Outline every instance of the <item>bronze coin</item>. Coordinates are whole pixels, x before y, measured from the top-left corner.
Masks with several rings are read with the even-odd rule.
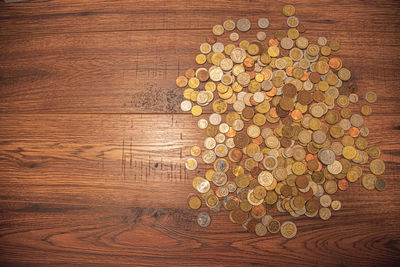
[[[351,92],[350,93],[350,88],[347,86],[341,86],[339,89],[339,94],[342,95],[349,96]]]
[[[322,172],[320,171],[314,171],[311,176],[313,181],[318,184],[321,184],[324,180],[324,176]]]
[[[344,191],[346,191],[348,189],[349,185],[348,181],[346,179],[343,179],[339,180],[337,184],[338,184],[338,186],[339,190]]]
[[[289,50],[283,49],[281,49],[280,52],[281,56],[284,57],[285,57],[289,56]]]
[[[286,117],[281,119],[282,123],[283,124],[288,125],[292,124],[293,120],[290,116]]]
[[[250,172],[251,176],[255,178],[258,177],[258,176],[262,171],[260,168],[257,167],[253,168]],[[257,181],[257,179],[254,180]]]
[[[279,118],[280,116],[280,118],[287,117],[289,115],[289,111],[284,110],[278,105],[276,108],[276,112]]]
[[[292,142],[292,139],[291,138],[283,137],[280,142],[282,147],[286,148],[291,146]]]
[[[319,165],[317,160],[313,159],[307,162],[307,167],[310,171],[314,171],[318,169]]]
[[[215,36],[210,34],[210,36],[209,34],[206,38],[206,42],[212,45],[212,44],[216,43],[217,39]]]
[[[309,80],[313,83],[316,84],[320,82],[321,78],[319,73],[317,72],[311,72],[309,76]]]
[[[325,100],[325,96],[323,92],[318,90],[319,91],[315,91],[313,94],[313,99],[317,102],[323,102]]]
[[[303,189],[307,187],[309,183],[309,182],[306,176],[305,175],[301,175],[297,177],[295,182],[298,188]]]
[[[311,199],[306,202],[305,207],[307,212],[312,214],[316,212],[319,208],[320,203],[319,202],[319,201],[312,199]]]
[[[237,148],[235,148],[231,150],[230,153],[231,158],[236,162],[239,162],[242,158],[243,154],[241,150]]]
[[[187,69],[185,73],[185,77],[189,79],[195,77],[195,70],[193,69]]]
[[[231,211],[231,217],[233,221],[239,224],[242,224],[247,220],[248,216],[248,212],[246,212],[240,209],[241,208],[237,208]]]
[[[203,69],[199,71],[198,70],[197,77],[201,82],[204,82],[208,80],[209,78],[209,72]]]
[[[295,85],[290,83],[286,84],[285,84],[282,89],[283,96],[286,97],[294,98],[295,97],[297,93],[297,89]]]
[[[237,148],[243,149],[245,147],[249,144],[249,138],[246,133],[242,132],[243,133],[238,133],[234,138],[234,144],[235,144]]]
[[[314,193],[312,189],[310,187],[310,190],[306,192],[300,192],[299,190],[298,195],[302,197],[306,200],[308,200],[312,199]]]
[[[301,23],[300,22],[298,26],[297,27],[297,31],[298,29],[299,33],[303,33],[307,31],[306,30],[305,26]]]
[[[206,132],[207,136],[211,137],[215,137],[218,132],[218,129],[213,125],[209,124],[206,129]]]
[[[279,105],[284,111],[288,111],[292,110],[294,106],[294,102],[292,98],[288,97],[284,97],[286,96],[282,97],[279,103]]]
[[[251,219],[247,224],[247,230],[252,233],[255,233],[255,226],[260,222],[254,219]]]
[[[283,185],[280,190],[281,191],[281,195],[283,195],[285,197],[291,196],[292,191],[291,187],[287,185]]]
[[[311,103],[313,100],[313,95],[308,91],[303,90],[298,93],[298,98],[297,98],[299,103],[303,105],[307,105]]]
[[[254,115],[255,112],[253,108],[249,107],[246,107],[242,112],[243,117],[246,119],[252,119]]]

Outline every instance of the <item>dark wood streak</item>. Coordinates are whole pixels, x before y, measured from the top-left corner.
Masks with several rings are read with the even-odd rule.
[[[200,1],[190,0],[152,1],[49,0],[10,4],[0,3],[0,264],[5,266],[24,265],[164,265],[168,266],[241,265],[272,265],[276,266],[301,265],[332,265],[393,266],[400,261],[400,197],[398,193],[400,165],[399,121],[400,98],[396,91],[400,82],[399,15],[400,7],[396,1],[294,1],[298,16],[307,29],[306,36],[314,43],[319,35],[340,40],[341,48],[338,54],[352,71],[354,84],[362,97],[369,90],[378,93],[378,102],[373,107],[373,115],[367,118],[365,124],[370,129],[369,144],[380,146],[386,165],[385,178],[389,184],[385,192],[365,191],[359,181],[351,185],[347,192],[339,192],[333,197],[342,201],[344,207],[328,221],[274,214],[281,220],[292,219],[298,226],[298,234],[292,241],[269,233],[264,239],[246,233],[241,226],[232,224],[225,211],[213,215],[210,228],[202,229],[195,223],[196,213],[187,209],[186,195],[193,191],[191,179],[205,173],[206,165],[200,162],[197,171],[187,171],[183,164],[193,144],[200,144],[206,133],[197,130],[197,119],[179,110],[182,90],[175,87],[175,78],[187,68],[195,67],[194,57],[212,26],[229,18],[237,19],[246,15],[255,19],[264,15],[271,20],[268,36],[286,23],[280,13],[284,1]],[[253,32],[240,34],[249,40],[254,39]],[[211,111],[205,108],[205,119]],[[226,35],[219,40],[226,42]]]

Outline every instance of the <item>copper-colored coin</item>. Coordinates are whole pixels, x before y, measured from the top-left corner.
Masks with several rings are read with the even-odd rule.
[[[305,175],[301,175],[296,178],[296,182],[295,182],[297,186],[298,187],[302,189],[306,188],[308,186],[309,182],[306,176]]]
[[[291,83],[287,83],[289,84],[285,84],[282,89],[283,95],[283,96],[293,98],[295,97],[297,93],[297,89],[295,85]]]
[[[310,213],[315,213],[319,209],[319,205],[320,205],[319,201],[312,199],[311,199],[307,201],[305,205],[306,211]]]
[[[208,80],[209,78],[209,72],[204,69],[203,69],[197,72],[197,78],[202,82],[204,82]]]
[[[379,191],[383,191],[386,187],[386,180],[382,178],[377,178],[375,182],[375,188]]]
[[[210,36],[209,34],[206,38],[207,43],[211,44],[211,45],[215,43],[216,43],[217,39],[216,36],[210,34]]]
[[[181,88],[185,87],[188,83],[188,79],[184,76],[178,76],[176,80],[176,85]]]
[[[195,77],[195,70],[193,69],[187,69],[185,73],[185,77],[188,79]]]
[[[281,107],[284,111],[288,111],[292,110],[294,106],[294,102],[292,98],[288,97],[284,97],[286,96],[282,97],[279,103],[279,107]]]
[[[243,154],[241,150],[236,148],[233,148],[233,149],[229,151],[228,156],[231,161],[235,162],[239,162],[242,158]]]
[[[303,105],[307,105],[311,103],[313,100],[313,95],[308,91],[302,90],[304,91],[300,91],[297,96],[298,97],[297,99],[299,103]]]
[[[276,108],[276,112],[278,116],[278,117],[282,118],[288,116],[290,111],[289,110],[285,110],[282,108],[281,107],[279,104]]]
[[[339,189],[339,190],[344,191],[346,191],[348,189],[349,185],[348,181],[346,179],[342,179],[340,180],[339,180],[337,184]]]
[[[265,215],[266,213],[266,209],[264,205],[262,204],[255,206],[252,207],[251,214],[252,214],[254,218],[259,219]]]
[[[248,119],[248,120],[253,118],[255,112],[253,108],[249,107],[246,107],[242,112],[243,117],[246,119]]]
[[[237,147],[242,149],[242,148],[246,147],[249,143],[249,138],[246,133],[240,132],[242,133],[238,133],[234,138],[234,142],[236,146]]]
[[[236,208],[230,212],[230,215],[233,221],[239,224],[242,224],[247,220],[248,216],[248,212],[246,212],[240,209],[241,208]]]
[[[313,99],[317,102],[323,102],[325,100],[325,96],[323,92],[321,91],[315,91],[313,94]]]
[[[313,83],[316,84],[320,82],[321,78],[320,74],[317,72],[311,72],[309,76],[309,80]]]
[[[303,33],[307,31],[306,30],[305,26],[301,23],[300,22],[298,26],[297,27],[297,31],[298,29],[299,33]]]

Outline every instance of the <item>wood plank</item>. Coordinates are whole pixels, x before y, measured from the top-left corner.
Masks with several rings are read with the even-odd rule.
[[[388,188],[384,193],[364,191],[359,183],[353,184],[347,192],[338,192],[334,198],[343,201],[343,209],[326,222],[316,219],[294,218],[299,227],[297,239],[288,241],[272,234],[262,239],[246,234],[241,227],[228,222],[227,212],[212,214],[213,224],[207,230],[198,228],[194,220],[196,213],[188,210],[183,200],[191,191],[190,178],[196,174],[192,171],[185,180],[182,176],[168,177],[169,170],[165,171],[145,170],[135,166],[123,179],[120,170],[127,167],[130,157],[125,139],[130,136],[135,136],[133,162],[140,162],[160,154],[148,167],[165,160],[181,166],[190,145],[204,135],[198,136],[195,126],[196,120],[189,115],[148,115],[2,115],[0,122],[0,148],[1,216],[0,248],[7,257],[2,257],[3,263],[24,263],[51,264],[61,263],[80,264],[90,263],[115,264],[128,264],[139,261],[143,264],[153,265],[160,261],[172,264],[205,264],[209,263],[234,264],[293,264],[301,260],[313,264],[391,264],[397,260],[398,241],[400,232],[397,226],[400,203],[397,193],[396,181],[399,169],[398,116],[375,116],[368,118],[366,125],[371,128],[370,144],[381,143],[388,170],[384,176],[388,182]],[[132,173],[145,174],[147,178],[133,179]],[[386,133],[384,141],[376,129]],[[198,170],[204,174],[204,164]],[[104,159],[98,158],[103,150]],[[284,221],[288,216],[278,216]]]
[[[66,34],[32,37],[22,37],[10,42],[8,39],[0,40],[0,112],[5,113],[125,113],[178,112],[182,93],[181,89],[176,88],[175,81],[177,76],[183,74],[185,69],[196,67],[193,59],[198,52],[199,44],[203,42],[208,31],[196,32],[192,30],[178,32],[170,30],[169,31],[143,32],[132,34],[128,32],[76,34]],[[400,68],[396,61],[399,57],[400,49],[397,44],[400,40],[391,33],[382,32],[378,35],[381,40],[379,51],[372,45],[374,38],[370,33],[351,34],[340,38],[342,49],[337,53],[352,71],[354,83],[364,92],[371,90],[377,91],[379,97],[386,102],[390,112],[398,112],[399,96],[392,94],[393,88],[399,84],[400,78],[393,74],[399,72]],[[315,42],[321,33],[311,31],[305,35]],[[248,38],[252,35],[247,33]]]
[[[8,4],[0,3],[0,35],[18,35],[25,34],[29,36],[40,34],[75,32],[91,32],[140,31],[174,29],[209,29],[215,24],[219,23],[228,18],[237,19],[248,14],[255,17],[266,16],[271,19],[272,26],[284,24],[281,13],[283,2],[250,1],[240,0],[233,2],[228,0],[218,1],[207,0],[200,2],[192,0],[174,0],[166,2],[161,0],[151,1],[115,1],[111,2],[98,0],[92,1],[69,1],[65,0],[57,1],[30,1],[26,3]],[[307,1],[291,1],[296,7],[296,13],[307,26],[319,31],[354,32],[368,32],[379,33],[383,31],[397,33],[398,17],[399,8],[396,1],[349,2],[344,0],[329,0],[311,3]]]
[[[296,220],[299,226],[299,231],[295,240],[283,240],[279,235],[268,235],[264,238],[258,238],[243,232],[243,227],[227,222],[227,213],[212,214],[212,227],[205,231],[194,223],[195,214],[186,210],[167,208],[141,207],[129,207],[123,208],[74,205],[69,204],[1,202],[1,212],[0,248],[4,254],[1,258],[2,263],[39,264],[97,264],[114,265],[129,264],[154,265],[160,262],[170,265],[248,265],[252,264],[285,265],[303,264],[312,265],[349,265],[393,265],[399,260],[398,251],[398,240],[400,233],[394,213],[399,209],[378,211],[376,203],[362,207],[349,206],[346,201],[342,211],[337,213],[327,222],[317,219],[308,219]]]

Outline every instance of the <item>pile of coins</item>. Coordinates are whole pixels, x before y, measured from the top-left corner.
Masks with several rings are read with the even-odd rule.
[[[339,43],[320,36],[314,45],[308,39],[299,35],[306,30],[296,17],[294,5],[285,5],[282,12],[287,18],[288,29],[275,31],[273,38],[267,40],[265,29],[269,27],[269,19],[263,18],[258,19],[258,26],[261,30],[254,41],[240,40],[239,33],[251,30],[251,23],[248,19],[228,20],[212,28],[212,33],[200,47],[200,53],[194,58],[199,68],[189,69],[176,79],[176,85],[183,90],[182,110],[200,116],[205,106],[212,104],[213,114],[198,120],[198,126],[207,136],[201,146],[193,146],[190,151],[192,157],[186,160],[187,170],[196,170],[198,157],[209,166],[202,177],[193,178],[193,187],[200,195],[190,194],[187,199],[190,209],[199,210],[204,204],[211,212],[218,212],[222,208],[227,210],[231,221],[260,236],[279,232],[286,238],[293,238],[297,232],[296,224],[290,221],[281,222],[271,215],[287,213],[294,217],[305,216],[329,220],[333,212],[341,209],[341,202],[331,198],[339,190],[345,191],[353,183],[360,179],[363,186],[369,190],[385,190],[386,181],[378,176],[385,172],[385,164],[380,158],[381,151],[375,146],[369,146],[366,138],[370,132],[364,125],[364,118],[372,113],[371,104],[377,101],[375,92],[367,92],[364,99],[360,99],[355,86],[350,83],[351,73],[336,54],[339,49]],[[209,213],[202,210],[197,219],[199,226],[206,227],[212,222]],[[225,45],[217,39],[228,31],[231,43]],[[364,173],[360,165],[369,163],[370,173]]]

